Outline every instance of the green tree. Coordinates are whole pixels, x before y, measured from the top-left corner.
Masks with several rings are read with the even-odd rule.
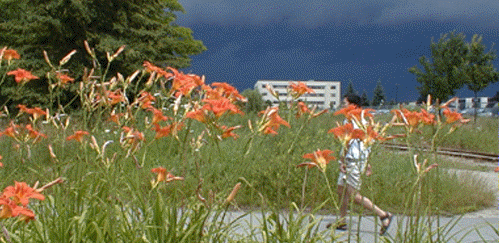
[[[154,1],[136,0],[83,0],[79,1],[69,0],[6,0],[0,2],[1,11],[0,16],[0,43],[15,49],[20,53],[22,60],[20,64],[23,68],[30,70],[39,77],[43,77],[48,70],[48,65],[44,62],[43,49],[47,52],[51,60],[57,62],[72,50],[76,50],[70,61],[64,68],[69,69],[70,75],[78,80],[83,71],[83,67],[91,68],[100,64],[106,67],[108,63],[107,53],[114,53],[119,47],[126,45],[125,51],[109,66],[109,73],[113,75],[117,72],[129,74],[140,68],[144,61],[149,61],[159,66],[170,66],[176,68],[183,68],[190,65],[190,56],[201,53],[206,49],[202,42],[193,38],[191,30],[174,23],[176,17],[175,12],[185,12],[177,0],[158,0]],[[94,62],[85,48],[84,41],[88,41],[98,61]],[[46,86],[42,79],[36,82],[40,86]],[[97,72],[107,68],[96,68]],[[103,73],[95,73],[97,77]]]
[[[360,99],[361,97],[361,106],[369,106],[370,104],[369,105],[369,100],[366,92],[364,91],[361,96]]]
[[[420,95],[420,99],[424,99],[429,94],[442,101],[448,99],[455,94],[455,90],[460,88],[466,83],[460,76],[460,69],[464,61],[463,57],[467,55],[468,49],[464,41],[465,35],[461,33],[458,34],[452,33],[442,35],[438,42],[434,42],[432,37],[430,48],[431,50],[431,59],[429,59],[424,56],[420,57],[419,62],[423,69],[423,70],[416,66],[409,68],[408,71],[416,76],[416,80],[422,85],[418,89]]]
[[[353,82],[351,81],[350,80],[347,87],[346,87],[344,95],[355,94],[357,93],[354,88],[353,86]]]
[[[485,47],[482,43],[482,37],[475,34],[472,38],[471,42],[467,44],[468,50],[468,55],[464,57],[465,61],[461,72],[463,80],[465,80],[467,86],[470,90],[474,92],[475,102],[474,106],[475,108],[474,119],[476,122],[477,108],[477,97],[478,93],[484,89],[490,84],[499,81],[499,74],[493,65],[492,61],[498,57],[493,49],[485,53]]]
[[[374,90],[373,91],[373,98],[372,103],[371,101],[372,106],[377,106],[382,105],[385,101],[386,103],[386,98],[385,96],[383,87],[380,80],[378,80],[377,84]]]
[[[247,98],[247,102],[243,105],[245,113],[258,112],[264,109],[266,105],[261,95],[257,90],[251,89],[246,89],[240,94]]]

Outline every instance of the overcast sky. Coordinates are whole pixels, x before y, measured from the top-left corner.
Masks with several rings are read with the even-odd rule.
[[[265,79],[276,80],[324,80],[341,81],[344,89],[350,80],[359,94],[366,92],[370,98],[377,81],[381,81],[389,100],[397,97],[398,101],[411,101],[418,98],[416,78],[406,70],[418,63],[418,58],[423,55],[430,57],[429,47],[433,36],[436,42],[441,35],[452,31],[463,32],[468,42],[475,33],[483,36],[483,43],[490,49],[493,43],[499,43],[499,1],[473,0],[444,1],[440,0],[347,0],[311,0],[305,1],[265,0],[178,0],[186,10],[185,14],[177,13],[177,25],[192,28],[194,38],[202,41],[208,50],[202,54],[192,57],[192,66],[182,71],[206,76],[207,82],[227,82],[237,87],[241,92],[245,89],[252,88],[257,80]],[[493,96],[499,89],[499,82],[480,92],[479,96]],[[459,97],[472,96],[473,93],[464,88],[456,92]],[[499,69],[499,59],[493,64]]]

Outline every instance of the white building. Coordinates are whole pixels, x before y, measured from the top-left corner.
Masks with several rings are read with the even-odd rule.
[[[270,101],[274,107],[279,105],[279,101],[284,102],[290,101],[292,99],[288,92],[290,84],[301,82],[305,83],[307,87],[313,89],[315,93],[305,94],[298,99],[305,102],[309,105],[317,105],[317,108],[321,110],[326,109],[337,109],[341,104],[341,83],[338,81],[316,81],[312,80],[306,81],[296,81],[288,80],[290,81],[266,80],[258,80],[253,88],[261,94],[264,101]],[[279,95],[279,100],[270,94],[266,87],[267,84],[271,86]]]
[[[468,109],[474,108],[474,98],[469,97],[467,98],[460,98],[450,104],[449,107],[452,108],[459,110]],[[490,97],[477,97],[477,108],[486,108],[489,104],[493,103],[489,101]]]

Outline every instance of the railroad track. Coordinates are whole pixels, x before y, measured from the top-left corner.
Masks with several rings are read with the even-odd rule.
[[[443,148],[439,148],[437,151],[438,154],[465,158],[472,159],[489,162],[494,163],[498,163],[499,161],[499,156],[498,154],[479,152],[462,150],[458,149]],[[407,146],[402,144],[388,143],[382,143],[381,145],[386,148],[404,151],[408,150]],[[425,151],[429,150],[429,148],[422,148],[424,152]]]

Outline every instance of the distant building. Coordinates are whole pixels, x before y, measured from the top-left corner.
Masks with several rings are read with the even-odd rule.
[[[457,110],[461,110],[474,108],[474,98],[467,97],[469,98],[460,98],[450,104],[449,103],[449,108],[452,108]],[[491,106],[497,102],[492,102],[490,97],[477,97],[477,108],[487,108]]]
[[[275,97],[270,94],[266,88],[267,83],[279,94],[279,99],[282,102],[286,102],[292,100],[288,93],[290,83],[295,83],[302,82],[315,91],[315,93],[305,94],[298,99],[310,105],[317,105],[317,108],[321,110],[326,109],[335,109],[339,107],[341,103],[341,83],[338,81],[316,81],[312,80],[306,81],[296,81],[288,80],[290,81],[266,80],[258,80],[253,88],[261,94],[264,101],[270,101],[273,106],[279,106],[279,101]]]

